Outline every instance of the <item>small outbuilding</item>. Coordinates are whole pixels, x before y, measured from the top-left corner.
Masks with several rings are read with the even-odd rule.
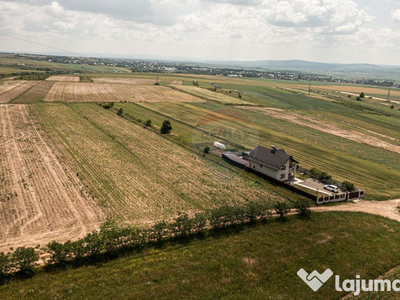
[[[222,150],[225,150],[226,149],[226,145],[219,142],[214,142],[214,147],[218,148]]]

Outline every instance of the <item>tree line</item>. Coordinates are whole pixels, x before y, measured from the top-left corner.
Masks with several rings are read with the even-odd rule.
[[[271,206],[263,203],[249,202],[239,206],[224,206],[190,216],[186,213],[180,213],[171,222],[159,221],[149,228],[118,227],[112,222],[105,222],[100,229],[89,234],[83,238],[76,241],[68,241],[64,243],[53,241],[40,250],[50,258],[45,263],[45,269],[64,267],[68,265],[76,266],[117,257],[124,253],[138,252],[148,247],[161,246],[167,242],[187,242],[196,237],[203,238],[214,232],[230,232],[237,229],[245,224],[265,223],[271,220],[273,216]],[[28,247],[19,247],[12,253],[0,253],[0,283],[4,282],[13,273],[28,275],[32,274],[39,261],[39,249]],[[294,207],[300,216],[309,218],[311,213],[309,200],[301,199],[296,202]],[[276,213],[283,219],[290,210],[287,202],[276,202],[274,206]]]

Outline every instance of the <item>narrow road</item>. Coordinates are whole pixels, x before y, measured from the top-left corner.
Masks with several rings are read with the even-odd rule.
[[[365,201],[361,200],[357,202],[353,203],[353,202],[335,206],[323,206],[313,207],[310,209],[314,212],[335,211],[339,211],[362,212],[382,216],[400,222],[400,213],[397,207],[398,207],[400,203],[400,199],[394,199],[396,200],[380,201]]]

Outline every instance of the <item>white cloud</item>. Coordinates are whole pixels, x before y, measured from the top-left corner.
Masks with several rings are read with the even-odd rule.
[[[397,22],[400,22],[400,9],[398,9],[393,11],[392,11],[391,15],[391,19]]]
[[[103,0],[88,0],[84,1],[70,0],[5,1],[0,0],[0,32],[78,52],[89,52],[130,53],[190,56],[225,59],[247,59],[300,58],[312,60],[314,56],[319,57],[329,51],[341,58],[338,52],[342,51],[358,53],[360,45],[382,49],[382,45],[400,50],[397,42],[391,41],[391,37],[398,37],[398,29],[381,27],[374,31],[369,25],[374,18],[365,8],[358,6],[354,0],[197,0],[140,0],[136,1],[122,0],[107,1]],[[400,21],[400,10],[392,10],[392,19]],[[12,42],[6,46],[12,47]]]

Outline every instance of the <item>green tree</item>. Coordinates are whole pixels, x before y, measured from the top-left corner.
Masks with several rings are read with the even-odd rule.
[[[302,218],[303,217],[310,218],[311,214],[310,205],[310,201],[307,199],[298,199],[300,200],[296,201],[294,206],[296,210]]]
[[[365,96],[364,92],[361,92],[359,96],[360,98],[364,98]]]
[[[34,248],[28,247],[18,247],[12,255],[11,259],[12,267],[16,268],[19,272],[24,273],[30,273],[34,270],[33,269],[37,264],[39,257],[38,253],[36,253]]]
[[[144,125],[148,127],[151,127],[152,126],[152,122],[151,119],[149,119],[145,121]]]
[[[341,184],[341,188],[345,189],[347,191],[351,192],[355,190],[355,185],[352,183],[348,181],[343,181]]]
[[[204,153],[207,154],[209,153],[210,149],[209,145],[208,147],[207,145],[204,149]]]
[[[284,218],[290,211],[290,209],[287,203],[279,201],[275,203],[274,207],[277,214],[280,215],[281,218]]]
[[[172,128],[172,126],[170,122],[171,121],[165,120],[162,125],[161,129],[160,130],[162,134],[166,134],[171,132]]]
[[[10,262],[9,259],[8,255],[4,254],[6,253],[1,252],[0,255],[0,279],[2,275],[9,271]]]
[[[123,108],[119,108],[117,112],[117,115],[120,116],[121,116],[123,112]]]

